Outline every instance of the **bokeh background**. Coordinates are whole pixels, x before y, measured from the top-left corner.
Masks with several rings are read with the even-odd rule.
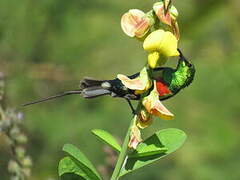
[[[105,129],[120,138],[124,136],[131,116],[130,111],[125,101],[108,97],[89,100],[82,99],[77,95],[25,108],[20,107],[21,103],[47,96],[69,89],[76,89],[80,79],[84,76],[95,77],[99,79],[108,79],[116,77],[116,73],[131,74],[140,70],[145,63],[147,54],[143,51],[141,43],[124,35],[120,27],[120,16],[129,9],[136,8],[148,11],[155,1],[151,0],[114,0],[110,1],[94,0],[43,0],[39,1],[29,0],[0,0],[0,70],[7,75],[7,96],[5,100],[8,106],[15,107],[25,115],[25,130],[30,139],[27,149],[34,162],[32,180],[46,180],[50,178],[58,179],[57,172],[57,165],[63,154],[61,150],[64,143],[72,143],[78,146],[90,159],[97,166],[104,163],[105,154],[101,151],[102,145],[89,131],[95,128]],[[177,117],[172,121],[163,121],[157,118],[153,125],[144,131],[144,136],[149,136],[153,131],[169,127],[180,128],[187,133],[188,139],[182,148],[175,153],[158,162],[124,177],[125,180],[135,179],[142,180],[148,179],[155,180],[235,180],[240,179],[240,132],[240,57],[240,1],[236,0],[173,0],[179,12],[179,22],[181,34],[180,47],[186,56],[196,65],[197,71],[194,83],[175,97],[164,103]],[[6,168],[10,153],[6,143],[1,140],[0,149],[0,179],[5,180],[9,178]],[[177,61],[173,60],[168,65],[174,67]],[[5,137],[0,135],[0,140]]]

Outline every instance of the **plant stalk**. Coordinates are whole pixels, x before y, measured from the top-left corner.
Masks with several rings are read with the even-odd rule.
[[[119,179],[119,175],[121,171],[123,164],[127,156],[129,140],[130,140],[131,129],[136,117],[136,116],[135,114],[131,121],[123,143],[122,148],[120,153],[115,167],[112,175],[111,180],[117,180]],[[136,113],[137,115],[141,107],[141,101],[139,101],[136,111]]]
[[[128,144],[130,139],[131,128],[133,124],[135,117],[136,116],[134,116],[131,121],[130,126],[129,125],[128,130],[123,143],[122,148],[120,153],[115,167],[112,175],[111,180],[117,180],[119,179],[119,175],[123,164],[127,155],[128,148]]]

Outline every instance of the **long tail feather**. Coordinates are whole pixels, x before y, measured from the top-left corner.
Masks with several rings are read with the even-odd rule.
[[[83,78],[80,82],[80,88],[82,89],[91,87],[96,86],[101,86],[101,84],[106,80],[96,80],[89,77],[87,77]]]
[[[106,89],[101,88],[103,87],[89,87],[91,88],[87,88],[82,91],[82,96],[85,98],[94,98],[100,96],[106,95],[111,93],[112,92]]]
[[[31,102],[23,104],[22,105],[22,106],[26,106],[39,103],[54,99],[56,98],[65,96],[73,94],[81,94],[82,92],[82,90],[76,90],[72,91],[67,91],[57,95],[51,96],[46,98]]]
[[[93,98],[104,95],[110,94],[112,92],[106,87],[104,87],[104,83],[105,85],[107,84],[109,85],[109,89],[111,85],[105,80],[97,80],[86,77],[84,79],[80,81],[80,87],[82,90],[82,96],[85,98]]]
[[[42,99],[35,101],[22,104],[22,106],[27,106],[43,102],[57,98],[69,95],[76,94],[80,94],[85,98],[93,98],[104,95],[111,94],[111,91],[107,89],[106,85],[104,88],[103,83],[106,82],[105,85],[107,84],[107,85],[111,86],[107,81],[101,80],[96,80],[89,78],[84,78],[84,79],[80,81],[80,89],[78,90],[68,91],[52,96]]]

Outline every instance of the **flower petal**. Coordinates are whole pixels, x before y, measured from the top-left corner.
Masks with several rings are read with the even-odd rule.
[[[157,116],[164,120],[170,120],[174,118],[174,115],[164,106],[160,100],[156,101],[156,102],[153,108],[152,113]]]
[[[145,86],[139,78],[131,79],[124,75],[120,74],[118,74],[117,77],[123,84],[125,86],[130,89],[135,90],[144,90]]]
[[[139,114],[138,117],[137,126],[142,129],[146,128],[147,127],[152,124],[153,120],[153,117],[144,109],[142,109]]]
[[[179,41],[180,38],[180,34],[179,27],[177,21],[173,20],[172,23],[172,30],[174,34]]]
[[[138,144],[141,142],[142,142],[141,133],[137,126],[136,125],[136,120],[135,118],[133,126],[131,127],[131,131],[130,138],[128,146],[130,148],[136,149]]]
[[[161,29],[153,32],[147,36],[143,44],[143,48],[147,51],[153,52],[151,51],[157,51],[161,54],[168,57],[175,56],[179,56],[179,52],[177,51],[177,47],[178,41],[174,35],[171,32],[162,30]]]
[[[157,16],[161,22],[166,24],[170,26],[171,26],[171,16],[169,11],[168,10],[165,14],[165,10],[164,3],[162,2],[157,2],[159,3],[155,3],[153,6],[153,8]]]
[[[132,9],[130,10],[122,16],[121,21],[121,25],[122,29],[126,35],[131,36],[129,37],[133,37],[135,36],[139,38],[143,37],[148,31],[150,27],[150,20],[146,17],[144,12],[140,10],[136,9]]]
[[[167,10],[168,10],[169,5],[170,7],[171,1],[172,0],[165,0],[163,1],[164,5],[164,9]]]
[[[135,78],[136,79],[131,79],[128,77],[124,75],[120,74],[117,75],[117,77],[123,84],[125,86],[130,89],[135,90],[139,90],[140,94],[142,93],[151,87],[152,83],[151,82],[149,79],[147,69],[144,67],[140,73],[139,77]]]
[[[156,86],[156,82],[154,82],[154,88],[148,96],[143,99],[142,103],[143,105],[150,114],[157,116],[164,120],[169,120],[173,119],[174,115],[163,105],[159,99],[159,95]]]
[[[157,64],[158,59],[159,61],[159,56],[160,56],[158,52],[156,51],[152,51],[154,52],[149,53],[148,58],[148,63],[151,68],[155,68]]]

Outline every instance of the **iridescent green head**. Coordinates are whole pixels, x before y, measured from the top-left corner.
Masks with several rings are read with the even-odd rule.
[[[179,60],[176,70],[174,74],[175,74],[176,83],[183,88],[191,84],[194,78],[195,74],[195,68],[193,64],[183,56],[182,52],[178,49],[179,53],[180,53]]]
[[[162,79],[168,86],[170,90],[174,93],[175,93],[184,88],[192,83],[195,73],[195,68],[193,64],[188,60],[184,57],[180,50],[178,48],[178,50],[180,54],[178,64],[176,68],[177,69],[175,69],[168,67],[162,67],[154,69],[154,70],[152,73],[152,78],[156,80],[160,80]]]

